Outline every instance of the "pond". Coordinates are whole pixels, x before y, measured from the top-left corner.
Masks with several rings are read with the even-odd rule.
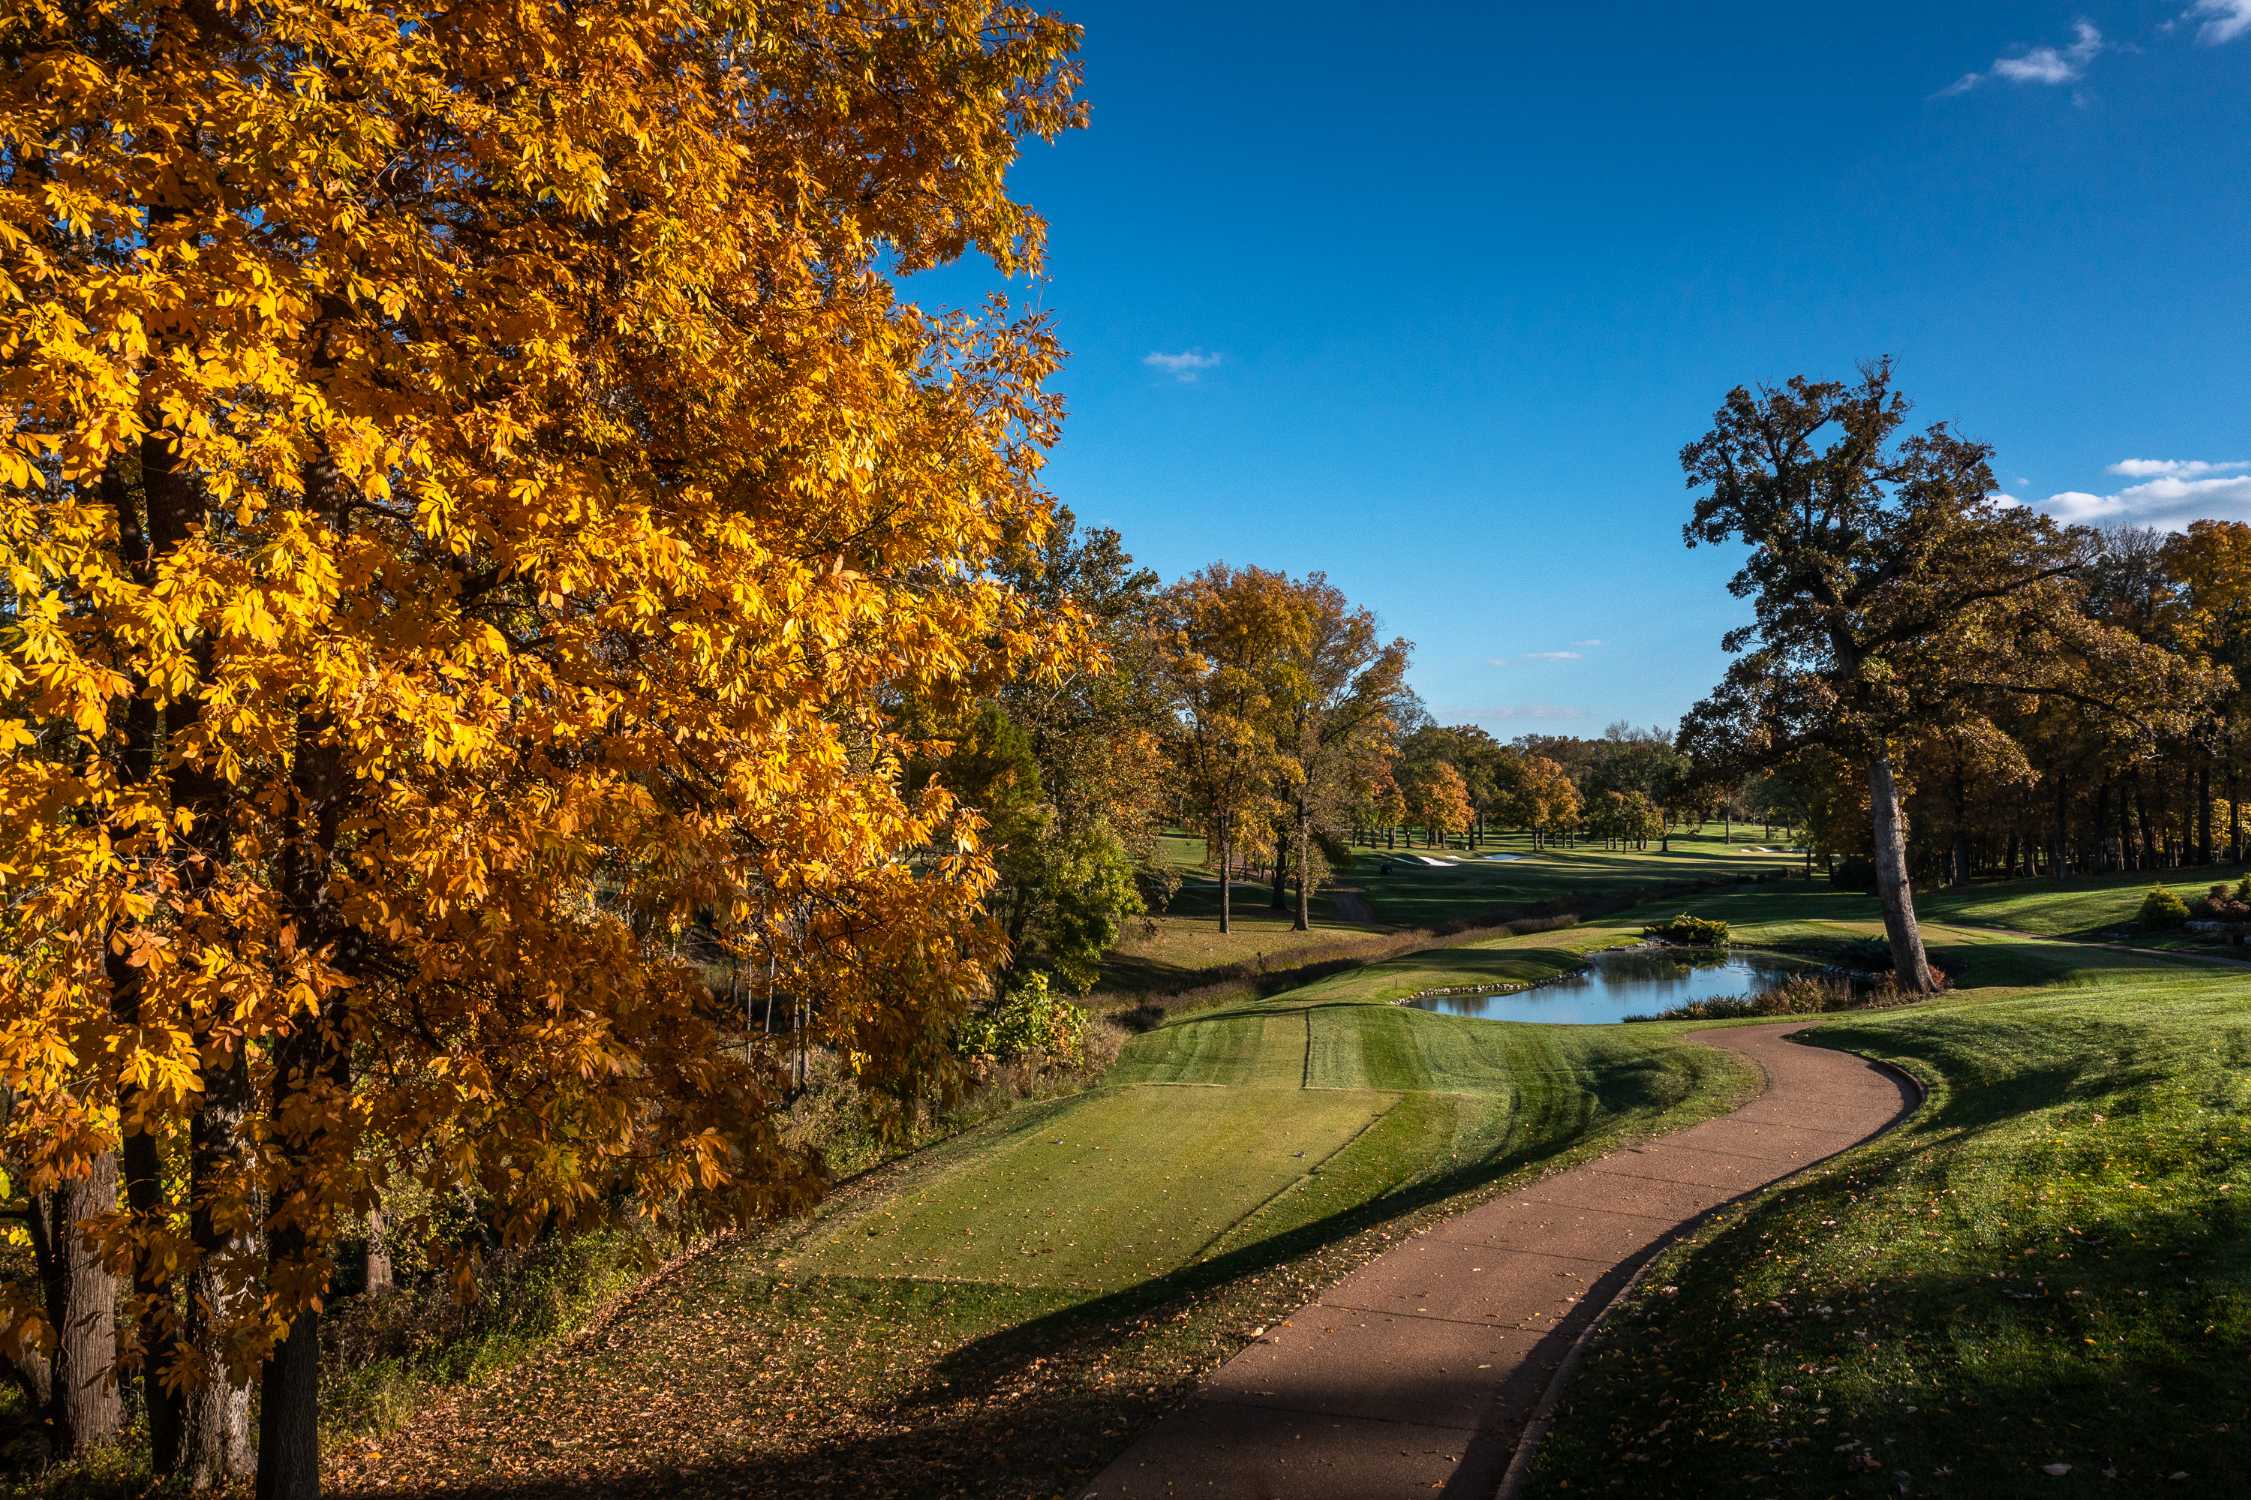
[[[1762,993],[1794,974],[1808,973],[1812,966],[1777,954],[1738,950],[1626,948],[1592,954],[1586,968],[1559,979],[1514,992],[1459,993],[1427,996],[1409,1002],[1418,1008],[1494,1020],[1574,1024],[1610,1024],[1635,1016],[1648,1016],[1691,1001]]]
[[[1528,856],[1516,853],[1491,853],[1481,857],[1488,862],[1517,862],[1525,860]]]

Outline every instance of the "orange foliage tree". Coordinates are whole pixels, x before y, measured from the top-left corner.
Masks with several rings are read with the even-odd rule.
[[[321,4],[288,0],[42,0],[0,20],[0,378],[14,426],[0,441],[0,1069],[17,1186],[45,1199],[120,1170],[122,1203],[88,1203],[69,1228],[133,1280],[120,1362],[144,1372],[159,1463],[208,1483],[241,1466],[243,1388],[261,1377],[260,1493],[314,1492],[318,1314],[340,1236],[402,1179],[473,1193],[514,1241],[610,1206],[755,1214],[811,1192],[815,1166],[781,1141],[782,1048],[707,985],[699,957],[731,951],[767,977],[768,1010],[880,1087],[926,1064],[1000,956],[978,907],[992,876],[974,823],[937,788],[905,796],[888,703],[969,693],[1085,655],[1070,612],[1036,612],[998,576],[1050,523],[1037,473],[1059,413],[1041,387],[1058,354],[1040,321],[905,306],[886,277],[980,249],[1005,269],[1037,267],[1041,222],[1003,184],[1021,142],[1077,123],[1073,27],[987,0]],[[6,1311],[9,1349],[27,1360],[57,1348],[50,1308],[20,1299]]]

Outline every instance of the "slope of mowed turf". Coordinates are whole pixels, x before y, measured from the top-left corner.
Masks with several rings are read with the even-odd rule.
[[[2217,966],[1965,933],[1964,952],[2065,978],[2035,990],[1980,989],[1950,1003],[1829,1020],[1820,1038],[1910,1067],[1928,1082],[1930,1103],[1891,1137],[1777,1192],[1758,1211],[1712,1227],[1659,1265],[1586,1361],[1540,1461],[1534,1494],[2030,1496],[2251,1493],[2251,1192],[2251,981]]]
[[[1742,844],[1691,835],[1675,836],[1672,850],[1609,850],[1587,846],[1533,850],[1517,835],[1476,851],[1454,851],[1449,864],[1422,864],[1423,852],[1366,850],[1355,857],[1348,873],[1377,918],[1389,924],[1424,926],[1558,901],[1651,888],[1678,881],[1749,878],[1763,872],[1798,869],[1803,860],[1788,854],[1753,854]],[[1507,861],[1484,857],[1498,852],[1518,856]]]
[[[845,1221],[791,1257],[793,1269],[820,1274],[879,1275],[1112,1290],[1161,1276],[1192,1260],[1233,1226],[1308,1174],[1395,1103],[1397,1095],[1366,1090],[1213,1088],[1145,1085],[1098,1091],[993,1150],[895,1199]]]

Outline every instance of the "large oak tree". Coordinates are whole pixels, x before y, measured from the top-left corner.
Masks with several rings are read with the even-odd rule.
[[[1917,993],[1936,987],[1914,911],[1896,757],[1911,737],[1975,719],[1982,734],[2000,734],[1990,718],[2000,707],[2051,698],[2100,706],[2144,726],[2204,691],[2174,659],[2084,611],[2075,577],[2086,565],[2090,537],[1997,496],[1988,447],[1939,424],[1906,433],[1908,407],[1887,360],[1865,368],[1855,383],[1793,379],[1782,387],[1731,390],[1707,434],[1682,449],[1681,464],[1698,501],[1683,534],[1689,546],[1739,541],[1750,548],[1729,589],[1754,605],[1755,621],[1728,633],[1724,645],[1736,656],[1719,687],[1683,721],[1683,746],[1700,761],[1773,765],[1815,748],[1856,764],[1866,782],[1878,892],[1898,983]]]

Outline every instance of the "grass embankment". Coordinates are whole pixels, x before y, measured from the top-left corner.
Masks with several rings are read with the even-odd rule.
[[[1891,1137],[1777,1191],[1756,1211],[1722,1220],[1662,1262],[1599,1340],[1538,1463],[1534,1494],[2039,1495],[2251,1492],[2251,1017],[2251,987],[2239,972],[1941,925],[1932,936],[1984,986],[1916,1010],[1830,1019],[1821,1039],[1907,1067],[1931,1090],[1927,1108]],[[1963,901],[1963,911],[2075,928],[2090,914],[2070,908],[2089,894],[2018,889]]]
[[[1048,1494],[1069,1485],[1116,1452],[1131,1429],[1177,1401],[1260,1325],[1284,1314],[1419,1221],[1473,1201],[1524,1172],[1730,1108],[1756,1084],[1734,1058],[1655,1035],[1582,1028],[1500,1027],[1368,1002],[1311,997],[1186,1017],[1133,1040],[1103,1089],[1027,1108],[861,1185],[792,1236],[734,1245],[690,1265],[595,1337],[431,1412],[381,1447],[341,1454],[336,1477],[345,1490],[536,1489],[542,1493]]]

